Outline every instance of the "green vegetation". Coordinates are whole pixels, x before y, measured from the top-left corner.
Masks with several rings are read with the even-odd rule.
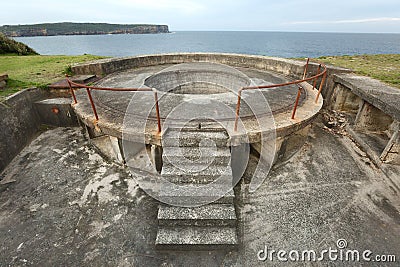
[[[31,48],[24,44],[11,39],[6,37],[4,34],[0,33],[0,54],[7,54],[14,53],[20,55],[37,55],[37,52],[36,52]]]
[[[27,25],[8,25],[0,26],[0,32],[4,33],[5,35],[14,37],[27,36],[43,36],[66,35],[78,35],[101,34],[123,34],[127,33],[132,34],[161,33],[169,33],[168,25],[131,24],[119,24],[97,23],[79,23],[63,22],[61,23],[50,23]]]
[[[351,69],[356,73],[362,75],[371,77],[382,81],[390,85],[395,87],[400,88],[400,54],[384,54],[380,55],[365,55],[347,56],[349,55],[341,56],[333,56],[321,57],[317,59],[321,61],[331,65],[338,66]]]
[[[32,87],[37,87],[44,88],[48,85],[63,78],[65,74],[71,74],[71,65],[98,59],[105,58],[100,56],[87,55],[77,56],[29,56],[7,55],[0,55],[0,73],[7,73],[9,76],[7,87],[4,91],[0,91],[0,98],[3,98],[22,89]]]

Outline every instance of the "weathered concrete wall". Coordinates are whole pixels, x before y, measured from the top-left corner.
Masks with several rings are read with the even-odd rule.
[[[23,90],[9,97],[4,102],[0,102],[0,173],[11,161],[38,133],[42,124],[53,126],[78,126],[78,122],[74,111],[70,105],[72,101],[70,98],[54,98],[60,96],[60,92],[34,88]]]
[[[235,54],[193,53],[185,53],[181,54],[148,55],[132,57],[105,59],[86,64],[77,65],[72,67],[72,71],[76,74],[81,75],[87,74],[106,75],[119,71],[135,68],[166,64],[175,64],[195,62],[207,62],[225,64],[230,66],[243,67],[252,67],[257,69],[274,71],[288,75],[301,75],[304,70],[304,66],[305,62],[301,62],[292,60],[260,56],[243,55]]]
[[[383,162],[400,165],[400,145],[399,132],[400,110],[400,90],[389,86],[377,80],[352,74],[343,74],[334,76],[333,94],[331,106],[335,110],[347,113],[355,120],[349,124],[347,129],[356,141],[371,158],[379,165]]]
[[[39,129],[40,123],[40,118],[34,106],[34,102],[46,97],[47,93],[39,89],[34,88],[24,90],[7,98],[5,102],[0,103],[0,152],[0,170],[1,172],[21,150],[35,137]]]
[[[352,74],[344,74],[340,75],[334,75],[334,81],[336,84],[340,84],[345,87],[353,93],[371,104],[385,113],[391,116],[396,120],[400,120],[400,108],[399,104],[400,98],[400,90],[387,85],[377,80],[370,78],[356,75]]]
[[[192,81],[200,82],[209,83],[208,87],[212,84],[218,85],[225,88],[224,92],[236,91],[240,88],[247,86],[250,86],[251,82],[249,78],[242,74],[225,71],[220,71],[212,69],[214,65],[209,65],[209,69],[194,70],[178,71],[164,71],[154,75],[150,77],[145,80],[145,85],[156,89],[164,92],[169,90],[172,88],[177,88],[190,83],[190,87],[193,89],[187,88],[191,91],[195,91],[196,84]],[[204,92],[201,94],[206,94],[208,90],[201,90]],[[214,91],[211,88],[210,92]]]
[[[332,102],[331,106],[333,110],[334,110],[353,113],[357,114],[358,111],[363,100],[358,96],[356,94],[352,93],[350,89],[338,83],[333,86]]]
[[[78,119],[71,105],[72,100],[69,98],[50,98],[52,99],[47,99],[35,102],[35,107],[39,115],[42,124],[59,127],[64,127],[79,126]]]

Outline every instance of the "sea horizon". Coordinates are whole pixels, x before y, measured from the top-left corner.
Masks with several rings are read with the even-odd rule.
[[[42,55],[73,55],[90,54],[117,57],[152,54],[186,52],[205,52],[232,53],[273,56],[290,58],[295,57],[314,57],[340,55],[385,54],[400,54],[400,33],[364,33],[308,32],[263,31],[171,31],[171,33],[155,34],[115,34],[93,35],[68,35],[25,37],[17,37],[13,39],[25,43]]]
[[[400,35],[400,32],[355,32],[333,31],[296,31],[274,30],[171,30],[170,28],[170,32],[166,33],[161,32],[159,33],[139,33],[135,34],[127,33],[123,33],[101,34],[69,34],[61,35],[63,34],[57,35],[35,36],[28,36],[10,37],[13,38],[38,37],[64,36],[79,36],[86,35],[84,36],[107,35],[157,35],[172,34],[176,32],[243,32],[276,33],[305,33],[328,34],[366,34],[389,35]],[[1,27],[6,25],[0,25]]]

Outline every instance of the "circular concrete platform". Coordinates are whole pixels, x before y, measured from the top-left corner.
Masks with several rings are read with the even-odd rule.
[[[95,85],[99,87],[124,88],[154,88],[158,93],[160,114],[163,132],[170,124],[165,123],[177,107],[188,102],[191,114],[213,113],[213,121],[223,122],[229,131],[233,131],[238,90],[243,87],[279,84],[297,80],[304,68],[304,62],[256,56],[221,54],[198,54],[175,54],[146,56],[118,59],[109,59],[74,67],[76,74],[107,74]],[[298,85],[292,85],[267,89],[243,91],[240,112],[241,133],[245,132],[248,138],[246,142],[259,143],[261,134],[276,130],[277,137],[283,137],[301,129],[309,124],[322,108],[322,98],[315,102],[317,92],[309,83],[303,82],[301,96],[295,119],[290,119],[298,91]],[[136,92],[94,91],[91,92],[100,119],[96,121],[85,90],[81,89],[76,92],[78,103],[73,106],[84,123],[102,133],[121,138],[124,126],[124,119],[129,116],[129,133],[145,135],[145,143],[160,145],[161,135],[157,131],[157,119],[153,92]],[[179,124],[180,118],[184,123],[187,115],[181,110],[172,120]],[[197,120],[206,127],[213,124],[205,118]],[[260,123],[261,117],[266,117],[268,122],[273,116],[273,123]],[[228,107],[220,110],[219,106]]]

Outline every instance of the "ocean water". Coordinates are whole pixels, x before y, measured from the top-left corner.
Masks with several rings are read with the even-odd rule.
[[[301,33],[279,32],[187,32],[182,31],[168,34],[132,35],[127,34],[121,35],[64,36],[34,37],[20,37],[14,39],[25,43],[41,54],[48,55],[72,55],[91,54],[117,57],[161,53],[184,52],[215,52],[236,53],[285,57],[314,57],[334,55],[377,54],[400,53],[400,34],[369,34],[347,33]]]

